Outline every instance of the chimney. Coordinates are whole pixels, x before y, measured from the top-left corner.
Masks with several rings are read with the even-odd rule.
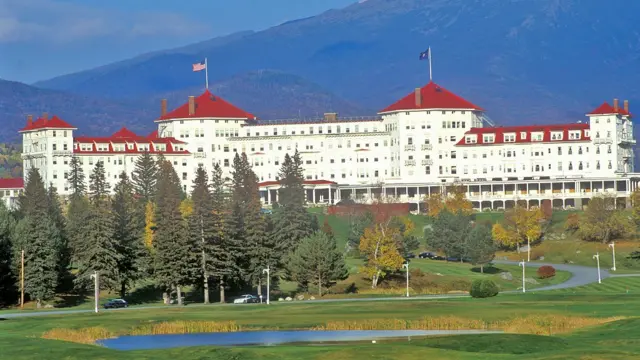
[[[619,103],[618,99],[614,99],[613,102],[613,107],[615,112],[618,112],[619,110]]]
[[[337,120],[337,113],[325,113],[324,116],[324,121],[327,122],[336,122]]]
[[[422,105],[421,89],[420,88],[416,88],[415,91],[415,106],[417,107],[421,107]]]
[[[167,99],[162,99],[161,102],[161,116],[164,117],[166,115],[167,111]]]
[[[28,115],[27,118],[27,127],[30,127],[33,123],[33,115]]]
[[[188,107],[189,111],[189,115],[195,115],[195,97],[193,96],[189,96],[189,100],[188,102],[189,106]]]
[[[624,100],[624,109],[626,113],[629,113],[629,102],[628,100]]]
[[[48,121],[48,114],[47,112],[43,112],[42,115],[42,117],[46,123],[47,119]]]

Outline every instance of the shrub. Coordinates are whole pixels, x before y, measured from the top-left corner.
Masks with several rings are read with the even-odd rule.
[[[565,229],[570,232],[574,232],[578,230],[580,225],[580,220],[578,214],[574,213],[568,215],[565,221]]]
[[[537,273],[538,277],[542,279],[550,278],[554,276],[556,272],[555,268],[551,266],[546,265],[538,268]]]
[[[495,282],[491,280],[485,279],[478,279],[473,281],[471,285],[470,295],[475,298],[484,298],[496,296],[499,292],[499,288]]]

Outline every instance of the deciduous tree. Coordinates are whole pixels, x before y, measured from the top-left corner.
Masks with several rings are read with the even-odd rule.
[[[598,241],[603,243],[607,243],[612,240],[628,236],[634,232],[635,228],[631,217],[615,207],[615,198],[608,196],[598,196],[592,198],[589,202],[584,214],[577,233],[579,237],[586,241]]]
[[[426,198],[427,214],[432,217],[436,216],[445,209],[452,213],[456,213],[460,212],[466,215],[470,215],[473,211],[472,203],[466,198],[466,186],[459,184],[455,184],[448,187],[446,194],[438,193],[433,193]]]
[[[397,228],[391,228],[382,224],[376,224],[375,226],[365,229],[359,245],[360,253],[366,257],[365,264],[361,267],[360,271],[372,280],[372,288],[376,288],[380,280],[384,278],[388,273],[398,271],[402,266],[404,260],[398,249],[397,238],[399,231]]]
[[[492,230],[493,237],[498,243],[508,247],[516,246],[519,253],[519,248],[522,243],[526,242],[528,246],[528,261],[530,261],[531,246],[531,242],[539,239],[543,232],[543,225],[544,217],[542,211],[538,208],[525,209],[525,207],[517,206],[505,212],[504,219],[502,223],[495,224]]]

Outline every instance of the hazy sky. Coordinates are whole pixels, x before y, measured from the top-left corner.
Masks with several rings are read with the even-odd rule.
[[[291,20],[314,15],[333,8],[342,8],[358,0],[351,0],[178,0],[0,0],[0,78],[29,83],[129,58],[145,52],[180,46],[243,30],[260,30]]]

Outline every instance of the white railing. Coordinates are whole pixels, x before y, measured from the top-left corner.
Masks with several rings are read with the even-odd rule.
[[[412,159],[413,160],[405,160],[405,166],[414,166],[416,165],[416,161]]]
[[[433,149],[432,144],[422,144],[421,147],[422,150],[425,151],[423,150],[429,151]]]
[[[415,151],[415,145],[411,144],[409,145],[405,145],[404,150],[407,151]]]
[[[58,151],[53,151],[52,154],[54,156],[71,156],[72,154],[72,152],[67,150],[56,150]]]
[[[429,159],[424,159],[421,161],[421,165],[424,166],[433,165],[433,160]]]
[[[206,153],[204,152],[195,152],[194,154],[194,158],[206,158]]]
[[[612,144],[613,142],[611,138],[597,138],[593,140],[595,145],[600,144]]]

